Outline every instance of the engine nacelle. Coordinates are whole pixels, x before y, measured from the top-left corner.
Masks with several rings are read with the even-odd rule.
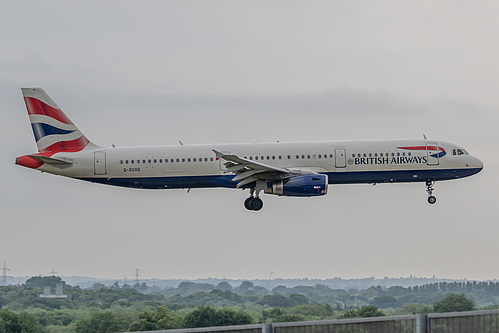
[[[272,181],[267,183],[267,187],[264,192],[268,194],[272,194],[282,196],[309,197],[312,196],[321,196],[327,194],[328,186],[328,179],[327,175],[321,174],[314,174],[310,175],[302,175],[282,180]]]

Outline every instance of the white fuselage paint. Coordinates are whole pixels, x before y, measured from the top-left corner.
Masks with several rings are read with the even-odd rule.
[[[71,165],[55,165],[44,163],[38,170],[55,174],[113,185],[143,188],[231,187],[235,187],[238,182],[229,182],[233,175],[224,170],[223,160],[217,160],[213,150],[235,155],[285,169],[328,174],[330,184],[345,183],[411,182],[418,181],[455,179],[469,176],[478,172],[483,168],[482,162],[469,154],[453,155],[453,150],[463,148],[452,143],[433,140],[414,139],[408,140],[333,141],[315,142],[220,144],[134,147],[87,148],[79,152],[71,153],[62,152],[54,154],[53,158],[71,161]],[[443,152],[446,154],[438,158],[430,156]],[[427,150],[420,147],[433,147],[439,150]],[[399,147],[419,147],[419,149],[403,149]]]

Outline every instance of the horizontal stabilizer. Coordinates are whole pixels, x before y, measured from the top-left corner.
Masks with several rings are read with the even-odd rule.
[[[73,164],[72,160],[66,159],[60,159],[38,155],[26,155],[29,157],[44,163],[55,165],[71,165]]]

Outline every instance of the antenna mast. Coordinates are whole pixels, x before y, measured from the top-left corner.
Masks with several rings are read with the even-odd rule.
[[[135,283],[138,284],[139,284],[139,279],[141,270],[140,269],[136,269],[134,270],[135,276]]]
[[[1,269],[2,271],[2,286],[6,286],[7,284],[7,272],[11,270],[10,269],[6,267],[6,263],[7,262],[3,261],[3,268]]]

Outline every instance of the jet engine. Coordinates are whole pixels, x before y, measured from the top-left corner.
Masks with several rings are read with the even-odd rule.
[[[327,194],[328,184],[328,179],[327,175],[321,174],[313,174],[309,175],[304,175],[296,176],[286,179],[267,182],[267,187],[264,192],[267,194],[272,194],[282,196],[307,197],[314,196],[321,196]]]

